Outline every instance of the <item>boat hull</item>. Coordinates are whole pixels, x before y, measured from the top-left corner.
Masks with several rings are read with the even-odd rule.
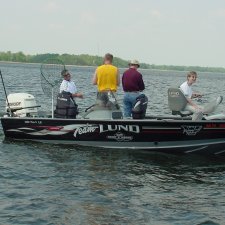
[[[99,120],[79,119],[33,118],[23,118],[3,117],[1,120],[4,133],[6,137],[21,140],[29,140],[60,144],[75,144],[85,146],[93,146],[107,148],[130,149],[138,149],[171,153],[193,153],[216,154],[225,154],[225,121],[223,120],[202,121],[180,120],[163,119],[127,120]]]

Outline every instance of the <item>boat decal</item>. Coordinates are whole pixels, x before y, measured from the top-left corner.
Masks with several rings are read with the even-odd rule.
[[[180,130],[180,127],[163,127],[149,126],[143,126],[142,129],[145,130],[150,130],[148,129],[155,130],[159,130],[157,129],[164,130]]]
[[[20,106],[21,104],[21,102],[12,102],[8,103],[10,105],[8,106],[14,107],[12,106],[16,107],[14,106]]]
[[[202,150],[207,148],[209,146],[204,146],[190,150],[185,151],[185,153],[190,153]]]
[[[24,133],[24,132],[18,129],[9,129],[5,131],[10,132],[17,132]]]
[[[213,154],[217,155],[222,154],[225,152],[225,150],[220,150],[222,151],[219,151]]]
[[[143,130],[142,133],[148,133],[157,134],[155,133],[160,134],[177,134],[178,132],[178,130],[166,130],[162,129],[164,130],[158,129],[159,130],[154,129],[156,130],[152,129],[154,130]],[[181,130],[181,129],[182,128],[178,129]]]
[[[71,124],[73,125],[59,126],[32,126],[32,128],[30,127],[23,127],[15,129],[9,129],[5,131],[10,132],[17,132],[24,133],[28,135],[38,136],[53,135],[61,135],[66,134],[72,132],[74,132],[75,136],[74,134],[75,138],[77,134],[81,134],[95,132],[96,129],[99,128],[98,125],[94,124],[91,125],[87,124]]]
[[[22,128],[14,129],[9,129],[5,131],[10,132],[17,132],[26,133],[23,131],[37,131],[35,129],[24,127],[20,127]]]
[[[79,125],[75,130],[74,133],[74,137],[78,137],[76,136],[79,135],[90,133],[93,133],[99,128],[98,125],[94,124],[81,124],[83,125]]]
[[[182,125],[181,128],[183,129],[183,133],[189,136],[194,136],[201,130],[203,126],[199,125]]]
[[[225,129],[225,124],[220,124],[208,123],[210,124],[206,124],[204,128],[205,129],[223,129],[221,130]]]
[[[126,142],[131,141],[133,140],[133,136],[126,136],[124,133],[118,132],[116,134],[107,136],[107,139],[119,141],[117,142]]]
[[[44,129],[44,130],[34,132],[30,133],[27,134],[36,136],[40,135],[41,136],[48,135],[53,135],[51,136],[58,135],[62,135],[67,133],[69,132],[63,131],[56,131]]]
[[[42,128],[50,131],[59,131],[63,129],[65,127],[61,126],[31,126],[34,128],[38,129]]]
[[[99,127],[100,131],[99,131],[100,133],[109,132],[121,131],[121,132],[123,131],[133,133],[140,133],[140,129],[139,125],[109,125],[105,124],[107,125],[100,124]]]
[[[28,120],[23,122],[26,124],[42,124],[43,121],[39,120]]]
[[[17,129],[20,129],[18,130],[31,131],[37,131],[35,129],[26,127],[22,127]]]

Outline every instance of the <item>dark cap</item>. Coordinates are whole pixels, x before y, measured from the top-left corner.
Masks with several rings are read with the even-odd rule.
[[[67,75],[68,75],[69,71],[65,69],[63,70],[62,70],[61,74],[63,77]]]

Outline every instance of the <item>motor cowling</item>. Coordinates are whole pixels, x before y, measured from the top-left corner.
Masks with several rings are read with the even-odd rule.
[[[6,111],[8,114],[11,110],[13,116],[20,117],[33,117],[37,116],[37,106],[35,98],[33,95],[26,93],[12,93],[7,96],[8,101],[9,103],[9,107],[7,101],[6,102]]]
[[[146,95],[142,94],[140,95],[136,98],[136,102],[132,110],[132,118],[135,119],[144,119],[146,114],[146,111],[148,103],[148,99]]]

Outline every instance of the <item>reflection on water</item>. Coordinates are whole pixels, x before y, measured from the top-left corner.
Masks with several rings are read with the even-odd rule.
[[[5,140],[0,126],[0,197],[1,201],[0,208],[0,224],[133,224],[169,224],[223,224],[225,219],[224,213],[225,207],[225,159],[221,158],[205,156],[174,155],[158,153],[150,153],[142,151],[124,151],[86,147],[53,145],[19,141]],[[49,96],[44,95],[40,87],[39,65],[26,65],[16,64],[11,65],[3,64],[1,68],[5,79],[8,93],[13,92],[27,92],[33,94],[37,99],[37,103],[48,110]],[[173,85],[177,86],[185,79],[185,73],[143,70],[143,74],[146,85],[146,93],[150,101],[148,111],[152,114],[168,114],[167,99],[167,88]],[[90,83],[94,68],[70,67],[78,87],[87,97],[83,100],[78,100],[78,104],[84,107],[90,105],[95,98],[96,89]],[[212,97],[224,92],[225,88],[222,81],[224,74],[213,74],[217,82],[213,83],[209,82],[210,74],[200,74],[196,88],[203,92],[207,92]],[[3,91],[0,87],[0,107],[2,112],[4,107],[4,96]],[[122,97],[121,88],[118,94],[121,101]]]
[[[0,187],[2,191],[0,195],[2,200],[0,221],[5,223],[18,224],[18,217],[21,223],[38,223],[70,224],[74,221],[78,224],[199,224],[205,221],[220,223],[224,220],[224,185],[225,167],[223,158],[185,155],[171,155],[159,153],[151,153],[135,151],[121,151],[100,149],[85,147],[77,147],[42,144],[30,142],[4,141],[1,145],[1,182]]]

